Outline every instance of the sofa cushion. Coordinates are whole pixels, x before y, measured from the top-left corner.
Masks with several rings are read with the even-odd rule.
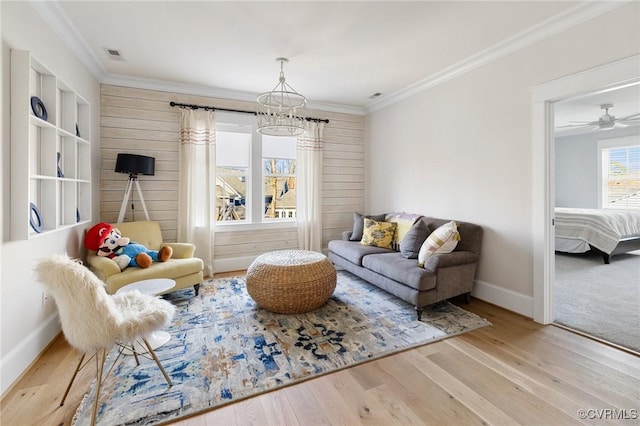
[[[371,254],[364,257],[362,261],[362,266],[388,278],[420,291],[425,291],[435,288],[436,284],[436,276],[431,272],[417,266],[415,260],[403,257],[401,253],[393,252],[394,253]]]
[[[358,212],[354,212],[354,219],[353,230],[349,240],[354,241],[361,241],[363,233],[364,219],[366,217],[378,221],[385,221],[386,214],[373,215],[369,215],[365,216]]]
[[[164,278],[177,279],[184,276],[200,272],[203,268],[203,262],[200,258],[172,259],[165,262],[154,262],[149,268],[129,267],[125,269],[120,273],[113,275],[107,278],[106,282],[108,289],[117,289],[127,284],[138,281],[156,278]]]
[[[392,253],[392,250],[373,246],[364,246],[357,242],[340,240],[333,240],[328,243],[328,250],[345,259],[359,266],[362,266],[362,258],[371,254],[388,253]]]
[[[429,235],[430,231],[427,225],[423,221],[419,221],[414,223],[410,230],[405,234],[400,243],[400,252],[405,258],[412,259],[417,259],[421,246]]]
[[[363,235],[360,244],[392,249],[393,239],[396,231],[397,223],[378,221],[368,218],[364,218]]]
[[[125,222],[113,224],[113,227],[120,230],[122,236],[130,238],[131,241],[143,245],[151,250],[159,250],[163,243],[161,228],[158,222],[154,221],[136,221],[134,222]]]
[[[457,228],[461,238],[454,251],[468,251],[479,254],[481,250],[483,238],[483,229],[481,226],[467,222],[461,221],[456,221],[457,225]],[[430,230],[434,230],[451,220],[428,217],[422,217],[421,221],[425,222],[430,229]]]
[[[454,221],[449,221],[439,227],[430,234],[421,247],[418,256],[419,267],[423,267],[428,258],[435,254],[451,253],[454,250],[460,239],[460,235],[457,229],[457,223]]]

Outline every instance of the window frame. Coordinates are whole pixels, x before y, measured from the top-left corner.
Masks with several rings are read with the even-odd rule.
[[[282,157],[275,157],[271,156],[265,157],[264,151],[262,154],[261,163],[262,179],[261,186],[263,193],[262,199],[266,199],[267,196],[272,194],[267,194],[265,190],[267,177],[271,176],[276,178],[282,178],[287,179],[291,177],[295,178],[296,188],[297,186],[297,158],[295,150],[295,145],[297,138],[291,136],[281,137],[267,136],[267,138],[286,138],[291,139],[294,144],[294,155],[288,158]],[[296,173],[267,173],[266,169],[265,160],[292,160],[296,162]],[[278,217],[271,218],[265,217],[266,213],[262,211],[263,215],[262,218],[263,222],[280,222],[293,221],[297,220],[296,216]],[[263,136],[261,147],[263,149],[265,141]]]
[[[599,139],[597,142],[597,182],[598,204],[598,208],[615,210],[616,208],[608,207],[608,203],[605,203],[605,196],[607,196],[604,190],[604,185],[605,173],[603,161],[603,151],[618,148],[627,148],[640,146],[640,136],[634,135],[636,136],[626,136],[604,139]]]
[[[247,179],[250,183],[247,187],[246,202],[249,206],[245,214],[245,220],[213,221],[216,232],[227,232],[241,230],[296,228],[296,218],[264,218],[264,186],[262,144],[262,136],[257,131],[257,120],[255,115],[221,111],[216,111],[215,119],[216,125],[216,133],[218,130],[228,132],[240,128],[244,131],[250,129],[251,137],[249,169]],[[218,165],[216,160],[216,169]]]
[[[249,143],[249,152],[248,165],[245,180],[246,178],[245,210],[245,219],[241,220],[237,220],[221,221],[216,218],[215,223],[233,223],[237,224],[246,223],[252,223],[252,213],[251,209],[252,201],[252,189],[250,183],[252,178],[251,155],[253,147],[253,136]],[[236,133],[251,135],[253,129],[245,124],[227,123],[221,123],[216,126],[216,144],[218,144],[218,138],[219,136],[217,132]],[[217,169],[219,165],[218,162],[218,158],[216,155],[216,179],[218,176]],[[249,209],[246,208],[247,203],[249,205]],[[215,201],[217,204],[217,196]],[[217,207],[213,210],[217,211]]]

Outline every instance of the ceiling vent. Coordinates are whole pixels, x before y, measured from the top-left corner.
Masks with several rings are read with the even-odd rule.
[[[120,61],[124,61],[124,58],[121,52],[117,49],[109,48],[105,47],[102,49],[104,49],[107,55],[110,59]]]

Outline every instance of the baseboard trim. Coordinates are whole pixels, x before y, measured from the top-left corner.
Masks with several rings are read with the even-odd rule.
[[[233,258],[223,259],[214,259],[213,266],[215,277],[215,273],[226,272],[238,271],[247,269],[255,259],[257,255],[253,256],[246,256]]]
[[[533,297],[494,285],[480,280],[476,280],[471,294],[474,297],[505,309],[509,310],[529,318],[533,318]]]
[[[30,333],[15,347],[0,360],[0,395],[4,396],[18,380],[39,358],[46,349],[60,333],[61,327],[58,318],[58,312],[52,314],[35,329]]]

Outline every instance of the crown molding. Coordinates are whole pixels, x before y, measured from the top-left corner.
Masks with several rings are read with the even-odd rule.
[[[241,101],[248,101],[255,102],[257,96],[249,92],[198,85],[160,80],[127,76],[116,74],[108,74],[101,82],[102,84],[135,88],[192,95],[218,98]]]
[[[524,48],[595,18],[633,1],[633,0],[613,1],[586,1],[570,8],[527,29],[415,83],[388,95],[379,98],[364,107],[342,104],[308,101],[308,107],[313,109],[360,115],[365,115],[387,107],[409,97]],[[115,75],[109,74],[57,0],[47,1],[28,0],[32,6],[79,60],[100,83],[114,85],[162,91],[215,97],[219,98],[254,102],[258,94],[234,90]]]
[[[332,103],[318,101],[314,101],[308,100],[307,105],[308,109],[324,111],[341,113],[365,116],[365,110],[363,107],[351,105]]]
[[[100,82],[104,84],[167,92],[240,101],[255,102],[259,94],[250,92],[213,87],[141,78],[132,77],[120,75],[109,74]],[[364,109],[360,107],[341,104],[329,103],[312,101],[308,101],[306,106],[310,109],[332,112],[360,115],[364,115]]]
[[[385,108],[402,100],[457,77],[496,60],[600,16],[633,1],[634,0],[622,0],[620,1],[587,1],[576,5],[498,43],[419,81],[386,96],[381,97],[365,106],[364,110],[366,114]]]
[[[99,83],[120,86],[203,96],[242,101],[255,102],[258,94],[248,92],[205,86],[131,77],[109,73],[73,23],[57,0],[45,1],[29,0],[30,4],[70,50],[96,79]],[[341,104],[309,101],[307,106],[311,109],[359,115],[364,115],[364,107]]]
[[[45,1],[29,0],[30,4],[34,9],[69,49],[100,83],[109,74],[100,61],[95,55],[77,28],[73,23],[57,0],[51,1]]]

